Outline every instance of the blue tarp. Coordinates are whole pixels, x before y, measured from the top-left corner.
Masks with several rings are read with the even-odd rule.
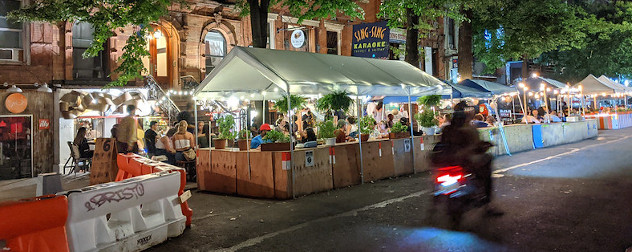
[[[475,98],[489,98],[492,96],[492,92],[480,90],[466,86],[465,86],[458,84],[453,84],[447,83],[452,89],[452,97],[449,96],[451,95],[443,95],[442,97],[443,99],[458,98],[474,97]]]

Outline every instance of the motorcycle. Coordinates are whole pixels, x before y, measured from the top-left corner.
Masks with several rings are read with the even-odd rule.
[[[451,158],[444,159],[440,162],[433,161],[433,172],[434,190],[433,201],[435,209],[445,205],[446,214],[450,217],[452,224],[456,227],[460,224],[463,214],[473,209],[481,207],[486,203],[485,185],[481,179],[478,179],[474,173],[468,171],[460,165],[454,165],[455,162],[450,162]],[[442,152],[444,147],[438,144],[433,151],[433,155],[437,156]],[[486,150],[491,144],[487,144],[481,147]]]

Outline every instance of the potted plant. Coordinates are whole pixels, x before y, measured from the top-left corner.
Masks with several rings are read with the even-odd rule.
[[[226,116],[219,118],[217,122],[218,126],[219,136],[218,134],[218,139],[215,140],[215,149],[225,149],[228,140],[229,140],[233,141],[237,135],[232,131],[235,125],[234,117],[231,115],[226,115]]]
[[[334,132],[336,129],[335,124],[334,126],[333,120],[327,120],[329,121],[322,122],[318,124],[318,137],[322,139],[325,139],[325,144],[331,146],[335,145],[336,140]]]
[[[436,126],[438,122],[435,117],[433,111],[429,109],[425,109],[424,111],[415,115],[415,119],[417,120],[419,124],[422,128],[422,131],[427,135],[434,135],[436,130],[434,126]]]
[[[395,122],[390,130],[389,137],[389,139],[396,139],[410,137],[410,133],[408,130],[408,126],[402,124],[402,123],[398,121],[399,122]]]
[[[441,96],[439,95],[427,95],[429,96],[425,96],[418,98],[417,102],[421,105],[425,106],[423,107],[431,108],[439,105],[441,100]]]
[[[240,130],[238,135],[238,139],[237,143],[240,151],[245,151],[249,149],[251,142],[252,139],[250,130],[245,129],[241,129],[243,130]]]
[[[334,91],[334,92],[327,94],[316,101],[316,109],[322,112],[331,111],[337,111],[341,110],[347,112],[354,101],[353,100],[346,91]]]
[[[302,109],[305,105],[306,102],[306,98],[296,95],[290,95],[290,100],[292,109]],[[284,95],[283,98],[276,100],[275,103],[274,108],[280,112],[286,115],[288,111],[287,96],[288,95]]]
[[[281,132],[274,130],[272,130],[267,132],[263,138],[264,142],[261,146],[261,151],[286,151],[290,149],[290,137]]]
[[[370,116],[365,116],[360,119],[359,123],[360,137],[361,141],[364,142],[368,141],[370,135],[374,128],[374,126],[376,122],[374,118]]]

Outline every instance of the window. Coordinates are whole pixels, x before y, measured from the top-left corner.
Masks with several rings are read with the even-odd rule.
[[[0,0],[0,60],[19,61],[23,60],[23,43],[24,39],[23,24],[21,23],[8,20],[7,15],[11,11],[19,9],[21,3],[17,0]]]
[[[331,54],[338,55],[338,34],[337,32],[327,31],[327,54]]]
[[[448,28],[448,48],[451,49],[456,49],[456,45],[455,26],[455,21],[452,19],[448,19],[448,24],[447,22]]]
[[[205,47],[206,67],[206,74],[208,75],[221,61],[224,57],[227,50],[226,45],[226,41],[224,37],[220,32],[216,31],[211,31],[206,34],[205,39]]]
[[[72,32],[73,58],[73,75],[74,79],[92,79],[103,80],[107,77],[105,71],[105,63],[102,50],[97,56],[90,58],[84,58],[83,54],[90,46],[93,40],[93,32],[94,30],[91,24],[87,23],[77,23],[73,25]]]

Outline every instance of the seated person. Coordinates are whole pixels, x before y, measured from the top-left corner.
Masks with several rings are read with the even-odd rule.
[[[478,113],[480,114],[476,114],[471,122],[471,123],[474,127],[479,128],[489,127],[489,125],[483,120],[485,120],[482,114]]]
[[[549,122],[560,122],[562,121],[557,115],[556,111],[554,110],[549,114],[547,114],[547,119],[551,121]]]
[[[262,143],[266,143],[265,142],[263,139],[267,132],[271,130],[270,125],[268,124],[262,124],[259,130],[260,133],[251,140],[251,149],[255,149],[259,148]]]
[[[155,148],[156,146],[155,156],[164,156],[168,159],[167,160],[162,162],[164,162],[173,165],[175,165],[175,157],[176,151],[170,138],[175,134],[175,131],[169,130],[166,135],[158,136],[156,137]]]
[[[86,137],[87,129],[86,127],[80,127],[75,138],[73,142],[74,145],[78,147],[80,158],[92,158],[94,154],[94,151],[90,150]]]
[[[342,143],[346,142],[347,138],[345,131],[346,122],[343,120],[338,120],[338,130],[337,128],[334,132],[335,137],[336,135],[336,143]]]
[[[528,115],[524,117],[523,116],[522,122],[525,123],[532,123],[537,124],[542,123],[537,117],[538,113],[537,110],[532,110],[532,115]]]
[[[494,125],[495,125],[496,121],[496,118],[495,117],[490,115],[491,116],[487,116],[486,123],[491,126]]]
[[[313,128],[309,127],[307,129],[301,132],[301,143],[303,143],[305,148],[310,148],[317,147],[317,138]]]
[[[358,133],[358,127],[356,123],[356,118],[354,117],[351,117],[347,118],[348,123],[346,126],[346,135],[353,138],[357,137]]]

